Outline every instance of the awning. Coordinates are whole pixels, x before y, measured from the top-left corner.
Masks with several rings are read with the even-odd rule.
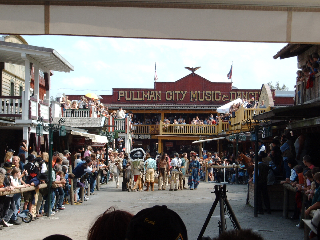
[[[225,137],[219,137],[219,138],[205,139],[203,140],[193,141],[192,144],[206,142],[217,140],[225,139]]]
[[[84,132],[76,131],[72,130],[71,133],[72,135],[76,135],[90,138],[93,141],[91,142],[104,143],[108,143],[108,140],[106,136],[97,135],[95,134],[91,134]]]
[[[24,53],[28,59],[32,62],[36,62],[42,65],[38,67],[45,69],[52,70],[62,72],[69,72],[74,70],[74,67],[57,52],[53,49],[22,44],[0,41],[0,62],[10,62],[10,63],[25,66],[25,60],[22,56]]]
[[[241,103],[242,101],[243,100],[239,98],[237,99],[232,101],[218,108],[217,107],[217,112],[220,113],[225,113],[229,112],[230,107],[234,104]]]
[[[276,108],[270,111],[253,117],[254,120],[301,120],[311,118],[319,117],[320,107],[320,102],[316,102],[307,104],[299,105],[298,105],[290,107]]]

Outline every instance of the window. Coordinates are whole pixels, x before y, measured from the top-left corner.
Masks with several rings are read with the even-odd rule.
[[[14,96],[15,91],[14,86],[14,82],[11,82],[10,92],[10,96]]]
[[[19,88],[19,96],[22,96],[23,88],[21,85]]]

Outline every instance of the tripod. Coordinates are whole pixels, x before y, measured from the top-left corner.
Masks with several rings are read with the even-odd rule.
[[[197,240],[201,240],[210,220],[215,209],[219,201],[220,205],[220,220],[218,224],[219,226],[219,234],[220,234],[226,230],[226,226],[225,213],[228,214],[229,217],[234,228],[235,229],[241,229],[241,227],[234,213],[228,200],[227,201],[226,190],[226,186],[225,183],[222,187],[222,185],[215,185],[215,189],[214,193],[216,194],[216,198],[211,208],[203,226],[197,239]]]

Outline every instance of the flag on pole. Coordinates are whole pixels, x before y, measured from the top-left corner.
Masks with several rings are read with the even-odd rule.
[[[154,81],[158,80],[158,79],[156,71],[156,62],[155,65],[155,70]]]
[[[233,66],[232,64],[229,72],[227,75],[227,77],[228,79],[232,79],[232,74]]]

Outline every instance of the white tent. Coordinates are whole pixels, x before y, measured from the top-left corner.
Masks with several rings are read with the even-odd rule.
[[[241,103],[242,103],[242,99],[238,98],[238,99],[232,101],[218,108],[217,111],[219,113],[225,113],[229,112],[230,107],[234,104]]]

